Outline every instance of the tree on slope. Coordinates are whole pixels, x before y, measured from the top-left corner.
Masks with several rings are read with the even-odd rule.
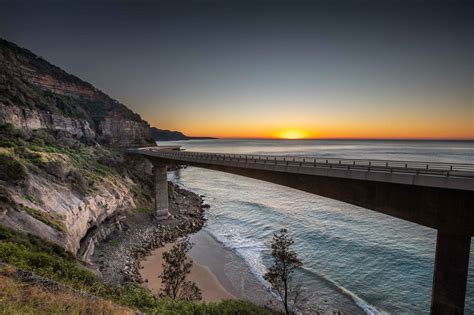
[[[286,314],[290,314],[295,308],[299,300],[300,294],[300,288],[292,283],[292,275],[296,268],[302,266],[302,262],[298,258],[296,253],[290,248],[294,243],[292,237],[288,235],[288,231],[282,228],[279,232],[274,234],[271,245],[273,261],[273,265],[268,270],[264,277],[264,279],[270,283],[272,288],[280,297],[284,307]]]
[[[190,273],[193,262],[187,255],[192,246],[189,238],[185,238],[173,246],[170,251],[163,253],[163,261],[162,265],[163,269],[160,277],[162,281],[162,289],[161,296],[166,296],[171,298],[174,300],[180,300],[197,301],[202,299],[201,291],[194,282],[186,280],[186,276]]]

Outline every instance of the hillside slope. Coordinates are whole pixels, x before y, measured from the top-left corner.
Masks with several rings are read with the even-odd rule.
[[[63,130],[77,137],[92,142],[96,141],[113,146],[136,146],[153,144],[149,131],[149,124],[138,115],[119,102],[111,98],[91,85],[53,65],[29,51],[0,38],[0,124],[10,123],[18,128]]]
[[[69,74],[27,50],[0,38],[0,224],[22,231],[31,233],[58,244],[75,255],[81,248],[87,248],[87,255],[80,258],[87,260],[93,253],[93,245],[121,226],[122,213],[139,207],[152,208],[150,193],[153,186],[150,162],[144,159],[127,157],[117,147],[155,144],[149,134],[149,125],[138,115],[81,79]]]
[[[176,131],[165,130],[152,127],[150,130],[151,137],[156,141],[169,141],[190,140],[201,140],[216,139],[218,138],[208,137],[191,137],[184,134],[182,132]]]

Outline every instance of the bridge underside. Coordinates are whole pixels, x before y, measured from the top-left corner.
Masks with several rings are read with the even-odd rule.
[[[474,233],[474,199],[471,191],[449,189],[363,180],[281,172],[269,170],[190,162],[182,162],[182,164],[240,175],[289,187],[348,203],[433,228],[438,230],[432,298],[431,314],[463,314],[466,290],[470,245],[470,240]],[[154,163],[165,164],[175,164],[180,162],[166,159],[148,156]]]

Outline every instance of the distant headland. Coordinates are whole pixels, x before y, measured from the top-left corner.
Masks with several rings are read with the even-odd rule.
[[[217,139],[219,138],[209,137],[191,137],[186,135],[181,132],[178,131],[164,130],[153,127],[151,128],[150,129],[150,134],[152,138],[156,141],[167,141],[188,140],[202,140]]]

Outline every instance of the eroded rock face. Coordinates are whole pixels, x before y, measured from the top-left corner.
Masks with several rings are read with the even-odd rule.
[[[83,119],[77,119],[57,114],[49,113],[42,111],[37,111],[32,109],[6,105],[0,102],[0,125],[5,124],[10,124],[17,128],[21,128],[29,130],[41,129],[58,130],[64,131],[69,133],[76,137],[91,140],[95,139],[96,135],[93,129],[92,130],[88,121]]]
[[[123,147],[142,146],[150,145],[150,129],[149,125],[138,122],[137,121],[125,120],[118,115],[111,115],[105,118],[99,125],[99,129],[101,134],[101,138],[115,146]]]
[[[30,82],[44,89],[46,89],[58,94],[77,98],[82,97],[89,98],[93,98],[96,96],[97,90],[91,86],[75,83],[73,82],[61,81],[54,77],[50,75],[42,75],[38,73],[35,69],[23,67],[25,74]]]
[[[124,230],[126,226],[125,219],[128,217],[125,215],[118,214],[102,222],[100,226],[94,227],[88,230],[87,234],[81,239],[81,244],[76,256],[83,261],[91,263],[91,259],[95,252],[96,246],[109,237],[112,233],[116,232],[120,232]]]
[[[149,124],[138,115],[119,102],[111,98],[91,85],[51,64],[27,50],[7,41],[0,39],[0,125],[8,124],[28,130],[45,129],[66,132],[82,140],[83,144],[94,144],[98,142],[107,146],[142,146],[155,144],[149,133]],[[137,203],[151,202],[135,195],[129,190],[142,182],[149,186],[150,163],[143,162],[136,171],[130,164],[130,170],[120,165],[111,165],[118,173],[102,175],[98,184],[90,191],[85,192],[69,183],[65,182],[64,174],[69,173],[60,162],[53,173],[46,174],[35,171],[35,167],[28,168],[28,175],[25,182],[19,183],[0,181],[0,224],[12,227],[17,230],[31,233],[58,244],[74,254],[78,253],[83,239],[91,229],[97,228],[99,237],[89,242],[85,239],[84,250],[81,254],[85,257],[92,255],[95,240],[110,232],[108,225],[101,224],[116,217],[123,211],[135,209]],[[77,165],[77,172],[81,171]]]
[[[80,247],[80,242],[90,228],[100,226],[106,219],[123,211],[132,209],[136,207],[126,182],[114,181],[104,181],[98,185],[95,193],[88,196],[81,196],[67,186],[52,182],[36,175],[31,175],[28,180],[26,191],[10,190],[11,197],[17,205],[25,206],[40,212],[45,213],[54,218],[64,226],[64,231],[59,231],[51,226],[40,221],[29,215],[18,206],[4,209],[5,213],[0,219],[0,223],[21,231],[32,233],[50,241],[60,244],[67,250],[76,254]]]

